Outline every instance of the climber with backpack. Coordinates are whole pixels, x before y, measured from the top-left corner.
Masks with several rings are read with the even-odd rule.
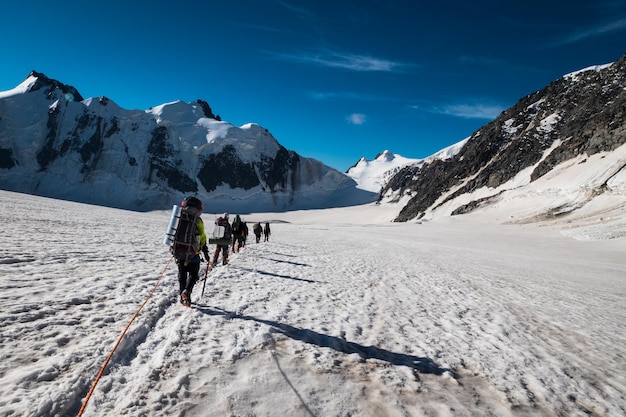
[[[256,239],[256,243],[259,243],[260,241],[261,235],[263,231],[263,229],[260,223],[261,222],[256,222],[253,227],[253,231],[255,235]]]
[[[215,221],[215,226],[211,243],[215,243],[216,247],[213,258],[212,267],[216,267],[221,252],[222,255],[222,261],[223,265],[228,265],[228,260],[229,248],[231,241],[231,226],[229,222],[229,217],[228,213],[225,213]]]
[[[268,241],[269,239],[270,234],[271,234],[269,222],[266,222],[266,223],[263,230],[264,236],[264,241]]]
[[[208,263],[209,258],[208,251],[206,233],[205,235],[204,224],[200,216],[202,213],[202,203],[197,197],[189,196],[183,200],[178,211],[176,230],[172,236],[170,250],[178,266],[179,292],[180,302],[187,307],[191,305],[191,296],[193,288],[199,278],[199,272],[201,259],[200,255],[201,251]],[[175,205],[175,213],[177,208]]]
[[[244,247],[245,243],[245,232],[244,223],[239,215],[235,215],[235,218],[231,226],[232,236],[232,253],[239,252],[240,248]]]

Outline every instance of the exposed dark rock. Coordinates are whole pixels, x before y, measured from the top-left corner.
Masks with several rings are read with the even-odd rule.
[[[168,186],[183,193],[193,192],[194,193],[198,191],[197,183],[181,170],[176,167],[166,164],[161,163],[158,161],[151,161],[151,168],[155,169],[157,177],[166,181]]]
[[[237,154],[233,145],[226,145],[220,153],[209,155],[207,159],[203,162],[200,170],[198,174],[198,178],[207,191],[213,191],[222,184],[229,185],[233,188],[241,188],[248,190],[260,184],[259,180],[252,164],[244,163]]]
[[[451,212],[451,215],[458,215],[468,213],[480,207],[484,206],[493,202],[497,200],[497,197],[502,193],[499,193],[496,195],[486,197],[476,200],[472,201],[469,203],[461,206]]]
[[[82,173],[87,173],[97,164],[98,157],[102,150],[103,145],[102,140],[101,131],[102,119],[98,117],[97,127],[92,135],[81,147],[79,152],[82,158],[83,166]]]
[[[0,148],[0,169],[10,169],[16,166],[16,164],[13,158],[12,151],[12,149],[10,149]]]
[[[198,178],[207,191],[214,191],[219,185],[227,185],[233,188],[251,189],[260,185],[266,186],[265,190],[270,192],[283,191],[296,191],[298,187],[297,175],[300,158],[296,153],[288,151],[281,146],[274,157],[263,155],[260,160],[250,163],[243,162],[232,145],[226,145],[221,152],[210,155],[205,159],[198,174]],[[289,185],[292,189],[287,189]]]
[[[294,152],[289,152],[288,150],[281,146],[276,155],[273,159],[266,158],[262,158],[260,165],[261,171],[264,173],[263,178],[264,182],[269,186],[270,191],[286,190],[288,182],[295,185],[297,184],[295,177],[297,171],[297,167],[300,160],[299,156]],[[292,177],[289,178],[290,172]],[[296,190],[288,190],[292,191]]]
[[[29,91],[37,91],[43,88],[48,97],[52,97],[51,96],[55,89],[62,91],[65,97],[69,101],[82,101],[83,98],[79,92],[74,87],[66,85],[55,80],[49,78],[42,73],[33,70],[29,75],[37,77],[36,82],[30,87]]]
[[[60,106],[55,106],[49,110],[47,124],[48,132],[46,136],[45,144],[41,150],[37,155],[37,160],[39,164],[39,170],[42,171],[46,170],[51,163],[59,156],[59,151],[54,147],[57,136],[58,124],[58,120],[60,112]]]
[[[203,114],[208,118],[216,119],[216,116],[214,115],[212,110],[209,104],[205,101],[198,98],[197,102],[203,110]]]
[[[395,175],[381,192],[381,197],[392,190],[398,195],[414,195],[395,220],[404,221],[422,217],[428,209],[435,208],[461,195],[483,187],[495,189],[513,178],[522,170],[535,166],[530,178],[532,182],[547,173],[557,165],[572,158],[585,154],[589,156],[599,152],[614,150],[626,142],[626,54],[621,60],[600,71],[591,70],[582,72],[573,77],[565,77],[555,81],[540,91],[526,96],[492,122],[475,132],[457,155],[446,161],[436,161],[423,167],[417,173],[415,167],[406,167]],[[554,147],[547,156],[546,151],[552,147]],[[458,210],[467,211],[467,207]]]
[[[168,186],[183,193],[198,191],[197,183],[184,172],[181,168],[182,161],[172,161],[176,154],[169,138],[169,134],[167,128],[163,126],[159,126],[152,131],[152,138],[148,146],[148,152],[150,155],[150,170],[147,181],[150,184],[154,173],[160,180],[165,180]]]
[[[110,122],[104,134],[104,138],[109,138],[113,136],[115,134],[120,132],[119,122],[117,118],[118,117],[113,117]]]
[[[148,153],[152,155],[156,159],[165,159],[174,155],[174,151],[172,146],[169,140],[169,136],[167,128],[163,126],[159,126],[153,130],[152,134],[152,138],[148,146]]]

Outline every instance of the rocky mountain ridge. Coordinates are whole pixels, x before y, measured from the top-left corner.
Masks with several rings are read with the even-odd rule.
[[[567,209],[547,206],[544,214],[548,216],[574,211],[606,191],[626,192],[626,55],[611,65],[592,67],[564,76],[540,90],[521,99],[517,104],[503,112],[493,121],[473,133],[458,153],[447,159],[435,159],[425,164],[407,166],[392,177],[380,193],[379,201],[391,202],[409,199],[395,220],[400,222],[436,216],[461,214],[500,201],[503,194],[544,177],[558,166],[568,162],[582,164],[593,156],[618,153],[605,161],[611,165],[602,168],[603,174],[584,184],[570,184],[575,189],[585,188],[584,196],[573,197]]]

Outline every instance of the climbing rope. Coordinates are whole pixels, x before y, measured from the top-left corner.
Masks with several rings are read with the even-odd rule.
[[[137,310],[130,320],[127,325],[118,338],[116,342],[101,368],[100,369],[91,387],[84,400],[77,417],[81,417],[85,409],[90,398],[94,391],[96,386],[103,374],[114,353],[118,347],[130,326],[148,301],[151,298],[160,282],[173,258],[170,258],[151,291],[148,296]]]

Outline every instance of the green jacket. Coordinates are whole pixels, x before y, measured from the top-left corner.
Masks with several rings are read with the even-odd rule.
[[[200,234],[200,239],[199,244],[200,242],[198,253],[201,253],[202,249],[206,244],[207,243],[207,239],[204,227],[204,224],[201,218],[198,218],[198,230]]]

